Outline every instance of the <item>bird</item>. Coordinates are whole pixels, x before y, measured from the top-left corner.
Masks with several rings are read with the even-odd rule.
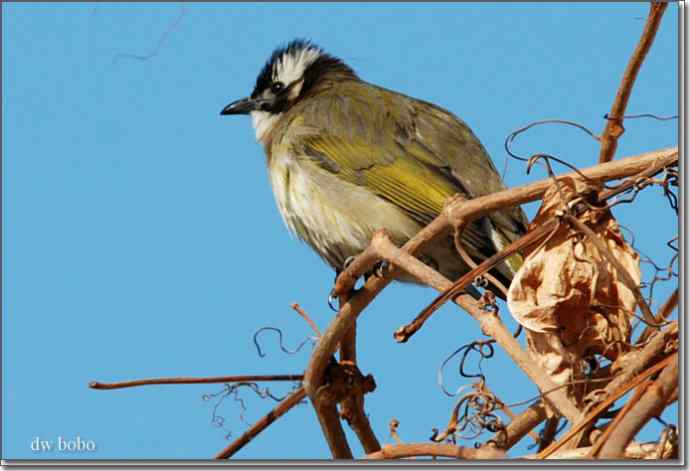
[[[321,47],[306,39],[296,39],[275,49],[259,73],[251,96],[231,102],[221,110],[221,115],[250,115],[256,139],[263,146],[270,181],[279,211],[288,229],[308,245],[338,273],[355,257],[366,249],[376,229],[384,229],[393,243],[401,246],[440,214],[445,203],[457,194],[469,199],[507,189],[485,148],[466,123],[442,107],[364,81],[343,60],[324,51]],[[478,264],[526,233],[527,220],[523,211],[517,207],[494,212],[473,222],[462,231],[460,243],[473,262]],[[471,269],[457,252],[452,236],[447,236],[433,243],[416,256],[451,280],[455,280]],[[489,272],[504,286],[508,285],[523,261],[517,253]],[[505,300],[504,291],[490,282],[488,288]],[[416,282],[408,275],[400,274],[398,280]]]

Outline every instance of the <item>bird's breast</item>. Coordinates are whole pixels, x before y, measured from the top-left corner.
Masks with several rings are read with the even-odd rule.
[[[341,268],[347,257],[359,255],[368,245],[375,230],[385,228],[394,240],[403,242],[412,237],[421,227],[397,207],[362,187],[352,184],[325,170],[284,150],[272,153],[268,161],[270,179],[279,211],[287,227],[296,235],[308,244],[334,268]]]

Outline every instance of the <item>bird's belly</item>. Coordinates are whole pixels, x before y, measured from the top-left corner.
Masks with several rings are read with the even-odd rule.
[[[348,257],[358,255],[368,246],[374,232],[384,227],[393,241],[400,244],[413,237],[422,227],[396,206],[360,187],[345,181],[330,173],[312,165],[287,156],[274,155],[269,165],[270,178],[278,207],[285,223],[291,231],[308,244],[334,268],[341,268]]]

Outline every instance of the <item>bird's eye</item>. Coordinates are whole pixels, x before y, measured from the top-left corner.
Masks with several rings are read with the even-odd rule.
[[[283,83],[281,82],[274,82],[271,87],[272,92],[278,94],[276,93],[280,93],[285,87]]]

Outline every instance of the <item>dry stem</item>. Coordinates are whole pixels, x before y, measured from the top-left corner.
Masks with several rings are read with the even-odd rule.
[[[216,455],[215,459],[226,459],[232,456],[272,423],[305,398],[306,394],[304,387],[300,387],[281,402],[272,410],[238,438]]]
[[[599,163],[605,163],[612,159],[616,151],[618,138],[624,133],[623,118],[632,90],[635,81],[641,66],[653,42],[667,4],[667,3],[651,3],[649,15],[640,39],[628,63],[622,79],[608,118],[606,126],[600,139],[601,145]]]
[[[117,389],[150,385],[173,384],[197,384],[220,383],[250,382],[269,381],[303,381],[303,375],[295,374],[289,374],[285,375],[250,375],[230,376],[208,377],[168,377],[145,379],[127,381],[111,383],[104,383],[95,381],[89,382],[89,387],[93,389],[104,390]]]
[[[495,449],[479,449],[462,447],[447,443],[411,443],[405,444],[385,445],[380,451],[367,455],[365,459],[373,460],[394,459],[423,456],[440,457],[475,460],[480,459],[499,459],[504,457],[503,452]]]

